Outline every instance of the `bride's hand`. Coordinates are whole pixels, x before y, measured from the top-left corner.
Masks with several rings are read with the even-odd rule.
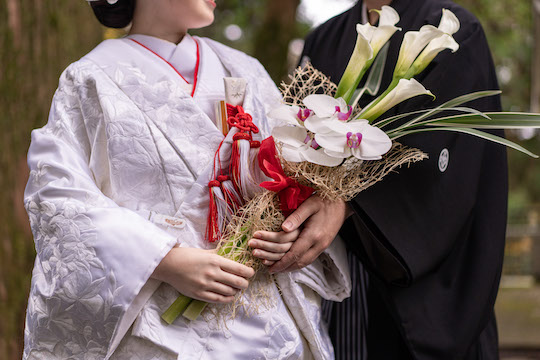
[[[227,303],[232,302],[237,292],[247,288],[249,284],[248,279],[254,275],[254,269],[225,258],[216,254],[215,250],[206,250],[194,248],[187,248],[175,247],[167,254],[156,268],[152,277],[171,285],[182,294],[195,299],[213,303]]]
[[[280,260],[290,249],[300,233],[300,229],[297,229],[288,233],[282,231],[278,232],[260,231],[255,232],[253,239],[249,240],[248,245],[253,248],[252,255],[262,260],[263,265],[272,266],[275,262]]]

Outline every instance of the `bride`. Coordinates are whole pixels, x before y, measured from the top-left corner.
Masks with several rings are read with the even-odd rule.
[[[132,23],[130,34],[126,38],[105,41],[63,72],[53,100],[48,122],[43,128],[33,131],[28,157],[31,174],[25,193],[25,206],[29,214],[37,252],[26,317],[24,359],[332,359],[333,351],[320,311],[320,297],[340,302],[351,291],[342,243],[337,241],[311,265],[296,272],[277,274],[267,287],[274,300],[273,305],[249,316],[241,310],[223,329],[204,316],[191,322],[181,317],[168,326],[159,318],[180,293],[212,303],[230,303],[253,275],[252,269],[218,256],[204,237],[208,208],[208,182],[214,154],[224,137],[214,124],[214,103],[224,98],[223,77],[241,77],[247,81],[244,106],[260,130],[259,140],[269,136],[272,125],[264,114],[281,100],[279,92],[260,63],[245,54],[208,39],[188,35],[187,30],[209,25],[213,22],[215,3],[211,0],[98,0],[90,3],[98,19],[107,26],[122,27]],[[282,257],[298,234],[277,234],[283,244],[272,253],[262,252],[261,258],[270,263]]]

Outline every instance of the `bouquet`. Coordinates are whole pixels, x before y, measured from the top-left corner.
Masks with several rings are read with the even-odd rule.
[[[309,64],[295,71],[289,84],[282,84],[283,104],[269,113],[269,117],[279,121],[281,125],[274,128],[270,137],[260,142],[252,140],[252,134],[258,131],[249,114],[245,113],[240,105],[227,104],[227,122],[232,128],[232,151],[227,169],[223,169],[220,150],[216,151],[215,178],[209,183],[210,204],[207,237],[210,241],[219,240],[218,254],[260,270],[265,267],[250,253],[247,243],[256,230],[279,231],[282,223],[301,203],[315,192],[322,198],[348,201],[383,178],[398,167],[426,159],[427,155],[419,149],[410,148],[395,141],[404,136],[427,131],[449,131],[469,134],[519,150],[533,157],[538,157],[516,143],[481,130],[531,127],[540,128],[540,114],[516,113],[484,113],[461,105],[476,99],[501,93],[490,90],[477,92],[458,97],[434,108],[386,117],[382,116],[392,107],[412,97],[434,95],[414,78],[426,68],[439,52],[449,49],[454,53],[460,47],[451,36],[459,30],[459,20],[450,10],[443,10],[439,26],[425,25],[418,31],[410,31],[405,34],[391,83],[387,89],[364,108],[359,107],[359,99],[366,93],[376,95],[379,91],[389,40],[398,29],[399,14],[391,7],[383,6],[379,13],[379,26],[357,24],[357,42],[346,70],[338,85],[333,84],[327,77]],[[181,295],[161,317],[170,324],[181,314],[191,320],[196,319],[207,304]],[[356,89],[366,74],[367,78],[362,88]]]

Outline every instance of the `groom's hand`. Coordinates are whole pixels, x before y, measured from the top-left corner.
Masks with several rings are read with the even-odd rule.
[[[301,204],[295,212],[285,219],[282,228],[285,233],[292,233],[297,231],[303,225],[297,239],[292,245],[290,249],[282,258],[269,268],[269,272],[281,272],[297,270],[311,264],[325,249],[329,247],[346,219],[352,212],[347,203],[341,200],[333,201],[321,199],[318,195],[313,195]]]

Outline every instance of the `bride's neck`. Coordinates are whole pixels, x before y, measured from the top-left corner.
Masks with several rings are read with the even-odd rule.
[[[187,32],[187,30],[176,23],[172,26],[160,18],[158,12],[147,6],[139,6],[139,3],[145,3],[139,1],[137,5],[134,13],[132,25],[129,34],[139,34],[152,36],[177,44],[183,39]],[[149,0],[146,3],[151,3]]]

